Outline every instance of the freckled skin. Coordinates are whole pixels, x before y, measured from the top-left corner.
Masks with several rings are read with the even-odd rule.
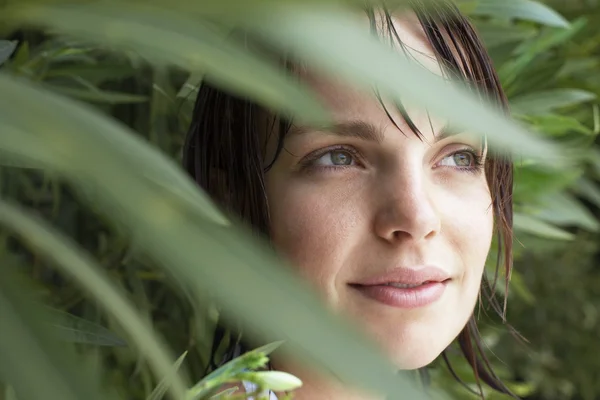
[[[301,76],[316,92],[338,122],[364,121],[380,129],[383,140],[379,143],[314,131],[287,137],[283,151],[267,175],[267,193],[271,216],[271,236],[276,248],[288,257],[297,268],[299,273],[313,285],[329,307],[354,319],[359,328],[370,334],[400,369],[415,369],[431,363],[458,335],[471,315],[478,296],[485,261],[491,244],[493,228],[492,200],[483,170],[465,171],[453,165],[452,154],[465,148],[479,149],[479,141],[467,134],[459,134],[436,143],[434,139],[443,124],[435,120],[431,123],[426,111],[408,108],[410,116],[426,138],[422,142],[413,134],[391,104],[385,104],[404,134],[390,122],[382,106],[374,95],[307,72]],[[441,299],[430,305],[415,309],[401,309],[388,306],[367,298],[349,285],[401,266],[410,267],[434,264],[452,276]],[[352,166],[324,168],[318,163],[303,169],[303,160],[317,150],[340,145],[350,147],[357,152],[351,157],[357,162]],[[410,21],[398,19],[395,23],[400,37],[418,52],[433,54],[429,45]],[[430,70],[439,74],[439,66],[429,63]],[[329,164],[331,159],[325,154],[318,160]]]

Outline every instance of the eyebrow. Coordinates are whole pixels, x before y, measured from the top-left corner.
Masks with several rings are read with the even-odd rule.
[[[293,126],[290,133],[294,135],[300,135],[312,132],[327,132],[341,137],[356,138],[377,143],[382,143],[384,136],[382,130],[370,123],[362,121],[339,122],[330,126],[318,128],[313,128],[302,126]],[[434,143],[438,142],[449,137],[459,134],[461,132],[455,132],[448,126],[444,126],[435,137]]]

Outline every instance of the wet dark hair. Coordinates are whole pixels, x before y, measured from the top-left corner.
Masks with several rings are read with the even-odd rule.
[[[268,113],[265,109],[247,99],[241,98],[210,85],[210,76],[200,86],[193,113],[193,120],[183,149],[183,165],[188,172],[215,201],[250,225],[256,233],[269,237],[269,211],[265,188],[265,174],[272,164],[264,166],[264,136],[259,131],[258,117]],[[482,97],[493,102],[507,113],[508,109],[507,101],[491,61],[472,25],[449,0],[437,0],[425,6],[418,1],[411,1],[413,9],[438,61],[446,73],[461,80]],[[504,268],[507,287],[512,265],[512,163],[507,157],[490,151],[485,167],[487,180],[491,192],[498,252],[495,278],[490,282],[484,275],[480,292],[480,302],[484,298],[489,306],[505,321],[506,298],[503,307],[495,296],[499,269]],[[499,391],[517,398],[495,374],[485,352],[474,314],[456,339],[461,351],[473,370],[479,387],[479,394],[484,397],[480,381]],[[230,340],[222,360],[216,359],[219,348],[229,331],[219,324],[215,333],[209,368],[214,368],[235,357],[246,349],[239,340]],[[366,10],[374,30],[403,46],[394,28],[390,11],[382,8],[381,16],[373,10]],[[291,120],[279,117],[276,121],[278,138],[275,159],[283,148],[285,136],[291,127]],[[398,106],[407,124],[418,137],[422,136],[402,107]],[[446,349],[441,355],[452,375],[462,383],[450,364]]]

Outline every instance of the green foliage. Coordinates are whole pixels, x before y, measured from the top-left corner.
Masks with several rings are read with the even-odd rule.
[[[331,316],[261,242],[224,216],[176,165],[192,110],[195,86],[203,79],[249,97],[277,111],[296,114],[311,122],[326,123],[327,116],[308,91],[274,65],[264,53],[228,36],[234,23],[241,23],[268,43],[355,83],[385,87],[389,94],[423,104],[460,126],[488,134],[493,144],[520,154],[515,177],[515,230],[518,256],[509,297],[509,321],[531,342],[524,348],[511,336],[509,328],[490,317],[481,316],[485,341],[498,358],[493,364],[517,394],[547,399],[597,398],[600,388],[592,373],[600,368],[593,351],[600,327],[596,309],[600,279],[592,264],[597,255],[599,202],[600,154],[596,146],[600,123],[596,101],[600,91],[597,17],[578,18],[597,9],[564,11],[528,0],[485,0],[460,4],[474,18],[495,61],[517,117],[535,134],[502,118],[460,90],[437,80],[371,39],[342,12],[345,1],[207,1],[175,0],[79,2],[13,0],[0,3],[0,22],[6,32],[18,31],[19,40],[0,40],[0,193],[1,252],[8,269],[0,269],[0,354],[0,379],[8,388],[0,398],[39,399],[99,398],[160,399],[169,391],[173,398],[236,397],[225,385],[245,380],[267,389],[265,378],[247,371],[262,368],[270,348],[256,349],[203,378],[216,321],[237,319],[256,343],[286,337],[285,351],[334,371],[347,381],[395,395],[390,398],[424,398],[404,375],[400,377],[346,322]],[[470,396],[436,363],[432,372],[436,387],[459,400]],[[451,357],[459,376],[477,391],[472,372],[463,360]],[[486,399],[502,398],[486,389]],[[114,394],[101,391],[99,387],[114,387]],[[230,332],[224,341],[238,340]]]

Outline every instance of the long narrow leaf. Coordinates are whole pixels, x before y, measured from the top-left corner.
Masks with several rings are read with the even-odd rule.
[[[99,380],[85,368],[82,368],[73,352],[61,345],[41,322],[47,316],[33,305],[31,292],[20,279],[16,279],[10,272],[10,266],[4,265],[0,270],[0,314],[2,321],[0,332],[0,353],[2,357],[0,364],[0,381],[7,383],[13,387],[20,400],[56,399],[67,400],[78,400],[82,399],[97,400],[112,398],[101,390]]]
[[[177,359],[172,367],[172,370],[170,374],[162,379],[152,392],[147,398],[147,400],[161,400],[165,394],[172,383],[174,375],[175,377],[179,369],[184,360],[187,355],[187,350]]]
[[[17,44],[18,43],[14,41],[0,40],[0,65],[2,65],[12,54],[16,48]]]
[[[50,318],[49,322],[56,332],[60,339],[75,343],[80,343],[104,346],[125,346],[126,342],[115,334],[107,329],[97,324],[59,310],[51,309],[47,309]]]
[[[513,18],[537,22],[545,25],[557,27],[568,27],[569,23],[564,17],[559,14],[553,9],[541,2],[529,0],[504,0],[500,1],[492,0],[479,0],[477,7],[472,11],[471,15],[488,16],[504,19],[505,18]]]
[[[170,372],[171,362],[165,347],[153,332],[152,328],[138,316],[134,308],[130,303],[109,280],[102,271],[102,267],[98,265],[87,255],[73,245],[70,240],[38,219],[30,216],[21,209],[4,201],[0,201],[0,224],[4,225],[26,240],[47,257],[53,260],[56,266],[69,275],[93,295],[95,300],[117,319],[122,326],[130,335],[133,341],[140,349],[144,349],[144,353],[158,376],[167,376]],[[186,385],[178,378],[174,378],[172,388],[174,399],[179,399],[184,395]]]
[[[280,69],[226,40],[224,34],[218,34],[201,20],[147,5],[102,2],[88,5],[55,5],[33,4],[15,8],[7,14],[12,19],[33,25],[48,26],[68,34],[86,37],[122,49],[132,50],[156,62],[174,64],[189,71],[201,70],[206,72],[208,79],[228,89],[257,99],[268,107],[289,113],[293,112],[310,121],[325,122],[327,115],[305,88],[285,77]]]
[[[0,107],[14,112],[2,113],[3,134],[0,140],[4,149],[14,154],[21,154],[65,171],[71,167],[64,156],[75,156],[71,146],[80,146],[81,142],[92,141],[97,153],[110,149],[114,150],[97,156],[109,157],[103,161],[124,170],[130,170],[145,177],[163,190],[171,193],[180,200],[198,206],[198,214],[216,223],[227,225],[227,221],[220,211],[211,203],[208,197],[196,189],[195,184],[176,167],[173,162],[150,146],[141,145],[144,141],[138,135],[117,122],[102,116],[71,100],[37,89],[28,82],[0,73]],[[53,148],[52,152],[40,141],[32,137],[31,132],[44,131],[54,138],[48,144]],[[22,118],[24,110],[38,117],[26,119]],[[74,135],[69,129],[81,132],[88,131],[90,135]],[[30,100],[37,96],[40,101],[35,103]],[[77,109],[77,113],[68,113],[73,107]]]
[[[335,76],[344,78],[367,89],[376,87],[384,94],[422,106],[438,116],[463,129],[485,135],[494,146],[523,155],[539,158],[540,162],[555,165],[559,156],[556,147],[513,123],[462,90],[414,63],[402,54],[393,51],[367,33],[367,28],[337,8],[327,12],[323,8],[316,11],[301,6],[270,9],[267,19],[249,18],[248,23],[249,28],[262,36],[264,40],[292,52],[317,67]]]
[[[0,78],[0,91],[8,94],[11,101],[0,101],[0,121],[8,120],[12,124],[36,136],[39,143],[46,146],[47,152],[61,154],[57,165],[71,182],[96,187],[93,200],[104,209],[107,215],[128,228],[138,246],[183,282],[187,282],[194,293],[202,299],[211,294],[228,316],[239,318],[250,335],[258,335],[267,340],[285,340],[291,346],[287,349],[303,360],[317,363],[330,370],[346,382],[360,385],[377,392],[393,394],[393,398],[404,396],[417,400],[423,396],[382,357],[376,347],[341,318],[325,310],[321,302],[270,250],[236,228],[217,225],[205,219],[188,217],[197,214],[204,205],[178,201],[173,193],[153,184],[157,178],[139,179],[144,176],[136,170],[121,168],[130,162],[123,158],[135,158],[138,153],[149,152],[149,145],[142,141],[133,142],[127,154],[123,154],[116,136],[129,134],[123,129],[107,123],[104,118],[60,96],[33,89],[28,85]],[[139,168],[164,176],[164,172],[144,163],[156,161],[139,157]],[[52,249],[52,256],[73,256],[73,249],[64,246]],[[36,124],[28,117],[32,111],[45,124]],[[28,148],[20,148],[21,154],[28,155]],[[6,139],[0,135],[0,148]],[[28,114],[21,113],[27,103]]]

